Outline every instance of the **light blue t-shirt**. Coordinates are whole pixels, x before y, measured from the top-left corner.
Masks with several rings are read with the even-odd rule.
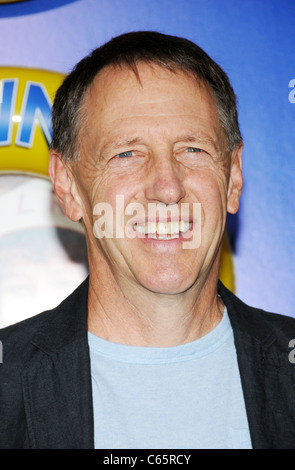
[[[200,339],[180,346],[159,348],[130,346],[109,342],[89,333],[89,338],[94,412],[95,448],[108,449],[235,449],[251,448],[251,443],[232,330],[226,310],[224,316],[216,328]]]

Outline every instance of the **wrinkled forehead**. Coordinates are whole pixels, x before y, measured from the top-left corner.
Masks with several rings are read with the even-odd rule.
[[[197,80],[193,73],[180,70],[169,70],[156,64],[144,63],[138,63],[136,69],[125,66],[107,66],[98,73],[86,94],[83,105],[83,110],[85,117],[100,119],[105,122],[109,119],[119,118],[128,115],[141,116],[146,114],[155,115],[171,115],[183,112],[190,114],[203,114],[207,113],[212,121],[218,121],[218,115],[215,100],[209,86],[201,80]]]

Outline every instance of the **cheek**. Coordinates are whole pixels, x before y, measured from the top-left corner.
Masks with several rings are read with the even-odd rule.
[[[97,186],[93,199],[93,201],[98,202],[104,202],[110,204],[114,210],[119,199],[122,205],[122,199],[125,207],[131,200],[135,200],[138,193],[138,185],[135,186],[132,182],[133,181],[123,177],[121,178],[109,178],[102,182],[104,183]]]
[[[227,187],[226,178],[223,172],[219,171],[202,171],[197,177],[196,174],[190,182],[191,192],[194,198],[197,202],[201,203],[203,222],[216,219],[224,219],[226,216],[226,201]]]
[[[91,188],[91,194],[88,211],[92,213],[88,215],[92,226],[102,226],[112,239],[115,233],[116,238],[121,238],[125,232],[125,223],[132,217],[132,213],[125,217],[126,208],[129,204],[129,211],[134,206],[129,202],[135,202],[137,198],[139,189],[137,184],[135,188],[130,178],[109,176],[110,177],[96,179]],[[106,225],[101,225],[104,221]]]

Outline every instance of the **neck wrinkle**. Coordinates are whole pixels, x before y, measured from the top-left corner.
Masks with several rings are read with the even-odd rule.
[[[90,272],[88,308],[88,325],[89,331],[98,336],[109,341],[137,346],[144,346],[165,347],[174,346],[190,342],[206,334],[217,326],[223,315],[224,305],[221,299],[217,295],[217,289],[212,289],[211,284],[207,281],[199,291],[196,287],[193,292],[170,295],[147,293],[144,301],[136,301],[142,298],[138,288],[132,299],[126,296],[123,291],[114,279],[112,284],[106,280],[106,275],[101,278],[96,273],[92,276]]]

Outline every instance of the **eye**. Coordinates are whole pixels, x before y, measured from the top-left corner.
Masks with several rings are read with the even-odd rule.
[[[121,158],[129,158],[133,156],[133,151],[127,151],[120,153],[116,155],[116,157]]]
[[[188,152],[194,153],[195,152],[201,152],[202,150],[198,148],[193,147],[189,147],[185,150]]]

